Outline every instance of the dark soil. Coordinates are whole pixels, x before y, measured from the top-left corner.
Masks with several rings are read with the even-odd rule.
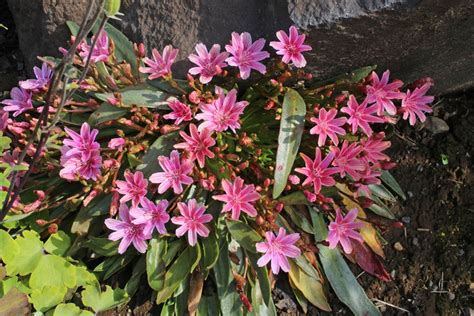
[[[384,235],[387,242],[385,249],[387,269],[394,281],[386,283],[365,274],[361,275],[359,279],[371,298],[379,300],[377,304],[386,315],[406,314],[405,310],[415,315],[469,315],[473,313],[474,305],[474,294],[472,286],[472,274],[474,261],[473,232],[474,212],[474,193],[471,151],[474,147],[474,91],[438,98],[434,115],[446,121],[450,128],[449,132],[435,135],[425,129],[401,126],[391,139],[393,145],[390,154],[398,164],[393,173],[408,196],[407,200],[394,207],[394,212],[405,224],[405,229],[394,229]],[[13,87],[24,72],[13,22],[5,3],[0,4],[0,22],[9,27],[9,31],[0,29],[0,93]],[[150,293],[145,285],[139,292],[133,308],[123,307],[120,314],[132,313],[136,315],[156,314],[152,303],[148,300]],[[334,314],[351,314],[333,295],[331,298]],[[279,289],[275,295],[276,303],[280,300],[292,300]],[[397,251],[393,245],[398,241],[404,250]],[[360,273],[359,269],[353,268],[356,274]],[[310,314],[319,314],[316,310]]]
[[[393,282],[385,283],[364,275],[360,279],[364,287],[368,289],[369,296],[405,309],[416,315],[469,315],[474,307],[474,293],[470,290],[474,260],[473,233],[474,213],[474,193],[472,163],[472,150],[474,146],[474,92],[440,98],[435,108],[434,115],[445,120],[451,128],[449,132],[435,135],[425,130],[417,130],[410,127],[403,128],[400,134],[392,138],[391,156],[397,161],[398,167],[392,172],[409,197],[395,209],[396,215],[405,222],[405,229],[393,230],[384,236],[389,244],[385,247],[387,270],[392,274]],[[404,314],[401,310],[379,304],[387,314]],[[394,245],[398,241],[403,247],[402,251],[395,250]]]

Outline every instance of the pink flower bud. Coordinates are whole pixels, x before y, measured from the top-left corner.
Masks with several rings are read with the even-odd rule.
[[[118,137],[120,138],[113,138],[109,141],[108,146],[108,148],[115,150],[122,151],[124,146],[126,142],[124,138]]]

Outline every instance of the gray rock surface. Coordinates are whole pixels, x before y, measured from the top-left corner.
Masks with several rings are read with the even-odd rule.
[[[392,7],[397,4],[406,3],[413,3],[417,0],[344,0],[322,1],[294,0],[288,0],[288,8],[291,19],[299,26],[306,29],[309,26],[317,26],[323,24],[329,24],[342,18],[347,18],[363,16],[378,10]]]
[[[272,41],[275,31],[295,23],[303,27],[318,25],[309,29],[309,39],[314,50],[308,56],[309,64],[319,76],[325,77],[360,66],[376,63],[381,71],[390,67],[394,75],[406,81],[413,80],[421,76],[430,76],[436,81],[435,93],[445,93],[473,86],[474,19],[472,0],[329,0],[321,1],[303,0],[122,0],[123,21],[115,24],[135,42],[144,42],[149,50],[153,47],[161,48],[170,43],[180,49],[178,68],[182,74],[187,65],[187,55],[192,52],[197,42],[227,44],[232,31],[249,31],[255,39],[262,36]],[[66,20],[81,21],[87,0],[8,0],[17,27],[21,50],[25,56],[25,62],[28,69],[37,63],[36,55],[57,54],[57,47],[65,44],[69,35],[65,25]],[[372,11],[396,5],[393,10]],[[360,18],[340,19],[340,17],[361,16]]]

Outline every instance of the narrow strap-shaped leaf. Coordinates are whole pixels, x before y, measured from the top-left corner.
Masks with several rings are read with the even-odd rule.
[[[406,200],[406,196],[398,183],[395,179],[390,173],[389,171],[385,170],[383,170],[381,175],[381,179],[383,183],[384,183],[390,188],[398,195],[404,200]]]
[[[339,299],[346,305],[347,305],[356,316],[375,315],[381,315],[380,312],[368,298],[364,290],[358,282],[341,254],[338,249],[330,249],[326,246],[318,245],[319,251],[319,257],[327,278]],[[327,233],[327,228],[322,215],[313,210],[311,212],[316,240],[319,241],[326,239]]]
[[[275,181],[273,188],[273,198],[277,198],[283,191],[286,185],[288,177],[292,168],[300,145],[304,127],[306,108],[305,102],[298,92],[289,88],[284,97],[279,135],[278,140],[278,147],[276,160],[275,173],[274,177]]]

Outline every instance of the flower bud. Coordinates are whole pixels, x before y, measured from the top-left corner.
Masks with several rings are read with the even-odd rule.
[[[51,234],[57,233],[58,231],[58,225],[55,223],[51,223],[53,224],[50,224],[48,228],[48,232]]]
[[[104,10],[106,14],[108,17],[112,17],[119,13],[120,8],[121,4],[121,0],[106,0],[104,4]]]

